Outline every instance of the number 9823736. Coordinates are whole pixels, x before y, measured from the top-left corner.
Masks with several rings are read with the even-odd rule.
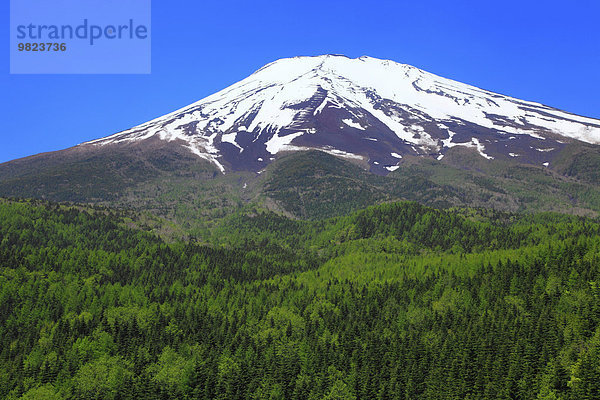
[[[60,51],[65,52],[67,49],[66,43],[40,42],[42,43],[23,43],[21,42],[17,44],[18,51],[37,52],[47,52],[53,51],[55,52]]]

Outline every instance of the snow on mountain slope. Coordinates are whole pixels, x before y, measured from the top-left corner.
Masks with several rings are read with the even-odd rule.
[[[198,156],[213,162],[223,172],[230,170],[261,170],[280,152],[316,148],[344,157],[364,159],[374,172],[385,173],[395,169],[403,154],[423,155],[441,159],[447,149],[457,146],[472,147],[488,160],[519,153],[521,161],[542,165],[551,161],[553,152],[559,151],[566,141],[573,139],[600,145],[600,120],[578,116],[536,103],[504,96],[434,75],[408,65],[364,56],[356,59],[340,56],[326,55],[314,57],[298,57],[278,60],[263,67],[242,81],[186,107],[128,130],[107,137],[82,144],[98,146],[142,141],[151,138],[158,138],[166,142],[176,141]]]

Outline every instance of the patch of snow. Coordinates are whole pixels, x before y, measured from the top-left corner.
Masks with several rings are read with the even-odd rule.
[[[221,135],[221,142],[225,143],[229,143],[232,144],[240,150],[240,152],[244,149],[236,143],[236,139],[238,132],[233,132]]]
[[[333,155],[352,159],[362,160],[365,158],[362,156],[358,155],[340,150],[336,149],[318,149],[320,150]]]
[[[223,165],[216,158],[221,156],[219,155],[215,155],[204,153],[200,150],[203,150],[197,146],[193,145],[195,144],[189,144],[191,145],[183,146],[187,148],[191,151],[191,152],[199,157],[216,164],[221,173],[225,174],[225,169]]]
[[[457,134],[456,133],[449,130],[448,131],[449,137],[446,139],[442,140],[442,143],[443,147],[451,148],[455,146],[456,144],[452,142],[453,137]]]
[[[392,172],[398,169],[399,168],[401,167],[399,166],[386,166],[385,168],[391,172]]]
[[[303,135],[305,132],[298,132],[290,134],[280,137],[278,133],[275,134],[265,143],[267,151],[272,154],[275,154],[281,151],[288,150],[292,150],[296,147],[290,145],[291,142],[296,138]]]
[[[348,126],[357,129],[362,130],[366,130],[358,123],[357,123],[350,119],[344,119],[341,121],[347,125]]]
[[[485,146],[479,142],[480,141],[476,138],[472,138],[472,141],[475,145],[480,155],[489,160],[493,160],[495,158],[493,157],[488,155],[484,152],[485,150]]]
[[[446,147],[451,148],[457,146],[461,146],[471,148],[476,148],[479,154],[483,157],[489,160],[493,160],[495,158],[485,153],[485,146],[476,138],[472,138],[470,142],[456,143],[450,141],[453,135],[451,137],[443,141],[445,146]]]
[[[546,162],[542,163],[543,166],[548,167],[549,166],[549,162]]]
[[[400,154],[393,152],[389,154],[392,155],[390,156],[400,159],[403,157]]]
[[[325,107],[328,101],[329,101],[327,97],[325,97],[325,98],[321,103],[315,110],[313,114],[314,115],[316,115],[320,113]]]

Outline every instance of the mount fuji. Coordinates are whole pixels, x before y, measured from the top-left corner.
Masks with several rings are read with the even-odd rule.
[[[265,66],[243,80],[186,107],[127,130],[56,152],[44,153],[0,164],[0,196],[44,198],[52,200],[97,203],[185,213],[182,220],[210,210],[223,214],[251,201],[301,217],[321,217],[341,214],[382,201],[409,199],[437,207],[456,206],[488,207],[510,211],[543,210],[595,215],[600,211],[600,122],[530,101],[521,100],[446,79],[405,64],[368,57],[352,58],[336,55],[280,59]]]
[[[266,65],[242,81],[186,107],[128,130],[100,139],[84,143],[79,146],[103,146],[139,143],[152,139],[179,144],[197,156],[210,161],[222,172],[241,170],[260,171],[282,152],[316,149],[341,157],[364,161],[372,173],[385,174],[398,168],[401,159],[407,155],[431,157],[440,161],[451,147],[461,146],[471,148],[488,160],[514,158],[521,162],[549,166],[566,143],[577,140],[593,144],[600,144],[600,120],[582,117],[539,104],[494,93],[428,73],[412,66],[364,56],[356,59],[335,55],[282,59]]]

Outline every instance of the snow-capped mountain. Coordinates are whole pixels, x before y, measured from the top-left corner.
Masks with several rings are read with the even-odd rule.
[[[570,141],[576,140],[600,145],[600,120],[578,116],[537,103],[515,99],[437,76],[408,65],[364,56],[356,59],[335,55],[314,57],[297,57],[278,60],[263,67],[242,81],[186,107],[128,130],[100,139],[85,143],[79,146],[102,146],[142,142],[151,139],[179,144],[197,156],[213,163],[224,173],[230,170],[261,170],[281,152],[309,149],[319,149],[338,156],[366,161],[374,173],[385,174],[396,169],[405,155],[421,155],[441,160],[450,147],[461,146],[471,148],[487,159],[514,159],[524,163],[550,166],[555,155]]]

